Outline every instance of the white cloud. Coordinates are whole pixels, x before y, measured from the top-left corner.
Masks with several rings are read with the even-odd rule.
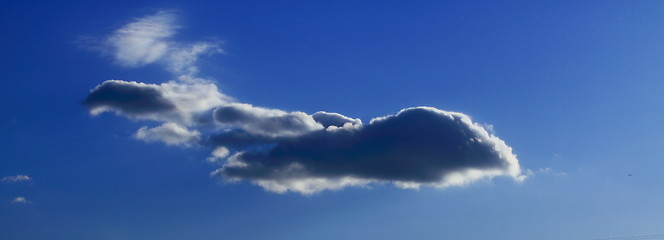
[[[334,178],[326,178],[318,177],[320,178],[308,177],[309,178],[291,179],[263,180],[256,180],[252,182],[257,185],[264,188],[265,190],[277,193],[284,193],[289,191],[299,193],[304,195],[308,195],[327,190],[339,190],[344,188],[353,186],[356,187],[364,187],[374,181],[350,177]]]
[[[32,202],[27,200],[26,198],[22,197],[18,197],[14,198],[11,202],[11,203],[20,204],[32,204]]]
[[[200,133],[196,130],[189,130],[175,123],[165,123],[160,126],[152,128],[145,127],[145,126],[141,128],[135,133],[134,137],[141,140],[148,142],[152,142],[159,141],[169,145],[191,146],[197,143],[200,139]]]
[[[211,154],[212,156],[207,158],[206,160],[209,162],[213,163],[225,158],[229,156],[230,152],[229,149],[223,146],[219,146],[214,149]]]
[[[29,182],[32,180],[31,177],[30,177],[26,175],[16,175],[14,176],[9,176],[3,177],[0,181],[0,182],[7,183],[14,183],[25,182]]]
[[[198,72],[198,68],[196,65],[199,55],[204,54],[220,53],[222,51],[216,44],[204,42],[196,43],[186,47],[176,48],[172,49],[168,57],[167,64],[167,69],[171,72],[180,75],[180,80],[191,80],[191,76],[193,76]]]
[[[113,47],[115,60],[120,64],[131,67],[141,66],[158,61],[169,53],[171,45],[169,38],[174,35],[177,27],[174,23],[175,19],[174,13],[169,11],[161,11],[153,15],[139,18],[119,29],[108,39],[108,43]]]
[[[185,112],[194,113],[207,111],[212,109],[217,106],[230,102],[231,98],[221,93],[215,84],[209,83],[194,83],[180,84],[173,82],[168,82],[160,85],[162,89],[164,96],[172,101],[176,108],[180,112]]]
[[[108,38],[106,42],[109,45],[117,63],[124,66],[131,67],[138,67],[153,63],[160,63],[164,65],[165,69],[177,75],[181,75],[183,79],[191,79],[198,71],[196,64],[199,55],[206,54],[221,53],[222,51],[215,43],[207,42],[184,43],[173,40],[179,26],[176,24],[177,20],[177,15],[172,11],[159,11],[156,14],[136,19],[132,22],[115,31],[113,35]]]
[[[313,131],[323,129],[323,125],[315,121],[312,116],[302,112],[287,112],[280,110],[255,107],[249,104],[231,103],[217,108],[214,113],[214,117],[217,122],[223,125],[232,127],[234,126],[239,127],[248,132],[256,134],[274,137],[281,136],[294,136],[299,135]]]
[[[177,15],[172,11],[159,11],[156,14],[139,18],[117,30],[106,41],[110,47],[116,62],[123,66],[132,67],[138,67],[153,63],[159,63],[163,65],[165,69],[174,74],[178,75],[180,79],[197,79],[193,76],[199,72],[196,63],[200,54],[211,54],[224,52],[215,43],[209,42],[200,42],[190,43],[178,42],[173,39],[179,27],[176,23]]]
[[[322,191],[331,190],[339,190],[348,187],[367,187],[371,184],[376,184],[391,183],[396,187],[402,189],[410,189],[417,190],[424,186],[436,188],[444,188],[458,186],[464,186],[483,179],[488,179],[506,174],[501,170],[490,171],[472,170],[472,169],[452,173],[437,182],[429,183],[424,183],[409,181],[390,181],[370,179],[365,179],[347,176],[339,178],[311,177],[255,180],[252,182],[268,191],[278,193],[294,192],[305,195],[311,195]],[[232,179],[236,181],[241,179]],[[217,170],[216,174],[220,173]]]
[[[358,128],[362,125],[362,121],[356,117],[355,119],[347,117],[341,114],[322,111],[320,111],[313,114],[312,116],[315,121],[323,125],[328,131],[333,131],[341,129]]]

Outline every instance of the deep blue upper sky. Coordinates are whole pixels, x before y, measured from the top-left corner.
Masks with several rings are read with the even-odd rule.
[[[0,9],[0,66],[3,86],[0,91],[0,177],[27,175],[32,181],[0,183],[0,239],[441,239],[584,239],[664,233],[663,141],[664,47],[664,3],[657,1],[510,1],[465,1],[459,4],[436,1],[418,3],[305,1],[285,3],[265,2],[97,2],[9,2]],[[502,177],[461,187],[402,190],[388,184],[321,192],[310,196],[271,193],[246,182],[227,185],[208,175],[218,167],[205,162],[208,149],[175,147],[139,141],[131,137],[140,126],[157,124],[106,114],[92,117],[82,103],[91,89],[104,81],[114,79],[160,84],[173,77],[156,65],[127,69],[95,47],[93,39],[104,38],[130,21],[162,10],[176,10],[181,28],[175,38],[180,41],[215,41],[225,53],[200,57],[200,75],[214,80],[223,93],[257,106],[310,113],[323,110],[360,118],[367,124],[371,118],[392,114],[406,107],[427,106],[469,114],[476,122],[492,125],[496,134],[512,147],[523,168],[534,172],[522,184]],[[32,203],[11,202],[21,196]]]

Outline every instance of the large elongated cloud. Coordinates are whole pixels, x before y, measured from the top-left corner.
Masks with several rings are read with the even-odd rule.
[[[236,153],[231,161],[216,173],[223,178],[251,180],[269,190],[277,192],[293,191],[307,194],[326,189],[333,189],[360,183],[377,182],[391,182],[399,187],[408,188],[416,188],[422,185],[441,187],[466,184],[479,179],[503,175],[520,179],[520,169],[519,164],[510,147],[497,137],[491,135],[467,116],[461,113],[447,112],[427,107],[404,109],[396,115],[373,119],[370,124],[361,127],[330,131],[321,130],[297,137],[279,140],[274,147],[266,151],[248,151]]]
[[[107,80],[90,91],[84,103],[93,116],[109,111],[131,119],[143,120],[162,125],[141,127],[133,137],[148,142],[158,141],[170,145],[187,147],[196,146],[209,148],[212,153],[206,161],[221,165],[212,175],[227,181],[249,181],[269,191],[281,193],[290,191],[305,194],[353,186],[363,186],[374,183],[389,183],[401,188],[418,188],[422,186],[443,187],[466,185],[478,180],[504,176],[520,181],[525,178],[515,154],[503,140],[491,134],[465,114],[445,111],[430,107],[405,108],[394,115],[375,118],[365,125],[358,119],[331,112],[321,111],[313,114],[297,111],[291,112],[254,106],[250,104],[238,102],[222,93],[212,81],[196,77],[197,70],[196,61],[201,54],[221,52],[216,45],[204,42],[192,43],[177,42],[173,39],[178,29],[174,13],[161,11],[154,15],[139,18],[116,31],[107,40],[116,62],[125,66],[134,67],[156,63],[174,75],[174,79],[161,84],[151,84],[118,80]]]

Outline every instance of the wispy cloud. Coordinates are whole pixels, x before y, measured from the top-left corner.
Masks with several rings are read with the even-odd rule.
[[[533,176],[542,175],[549,175],[557,177],[563,177],[569,175],[565,172],[563,171],[556,171],[551,168],[547,167],[543,168],[540,168],[536,170],[528,169],[527,168],[524,172],[524,175],[531,177]]]
[[[149,142],[160,141],[169,145],[188,146],[195,145],[210,148],[211,156],[206,160],[222,165],[212,174],[226,181],[249,181],[267,190],[280,193],[289,191],[305,194],[354,186],[363,186],[373,183],[390,183],[400,188],[463,186],[478,180],[504,176],[522,182],[525,178],[516,156],[505,142],[493,134],[492,125],[475,123],[465,114],[445,111],[430,107],[405,108],[394,115],[378,117],[365,124],[359,119],[332,112],[321,111],[313,114],[297,111],[291,112],[255,106],[240,102],[221,93],[212,81],[195,77],[198,71],[197,60],[201,55],[221,52],[216,44],[207,42],[186,43],[174,41],[178,28],[175,11],[161,11],[156,14],[136,19],[113,33],[108,42],[117,63],[129,67],[138,67],[149,64],[160,64],[175,78],[162,84],[150,84],[110,79],[91,90],[84,103],[93,116],[108,111],[133,119],[152,121],[162,125],[154,127],[145,126],[136,131],[135,138]]]
[[[138,67],[153,63],[160,63],[169,71],[175,74],[180,75],[185,79],[193,77],[198,71],[196,63],[200,54],[208,54],[221,53],[222,51],[217,44],[210,42],[197,42],[191,43],[183,42],[179,42],[173,39],[180,27],[176,24],[177,20],[177,14],[173,11],[160,11],[155,14],[136,19],[132,22],[115,31],[106,41],[117,63],[124,66],[131,67]]]
[[[32,178],[26,175],[16,175],[14,176],[7,176],[0,179],[0,182],[5,183],[14,183],[27,182],[31,182],[32,180]]]
[[[152,63],[158,61],[167,56],[171,48],[170,38],[174,35],[177,28],[174,24],[175,20],[175,16],[173,12],[167,11],[162,11],[153,15],[139,18],[119,29],[108,39],[108,44],[114,48],[114,57],[119,64],[131,67],[136,67]]]

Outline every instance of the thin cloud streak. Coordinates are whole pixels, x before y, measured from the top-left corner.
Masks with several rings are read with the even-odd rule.
[[[0,182],[5,183],[16,183],[27,182],[31,182],[32,180],[32,178],[26,175],[16,175],[14,176],[7,176],[0,179]]]

